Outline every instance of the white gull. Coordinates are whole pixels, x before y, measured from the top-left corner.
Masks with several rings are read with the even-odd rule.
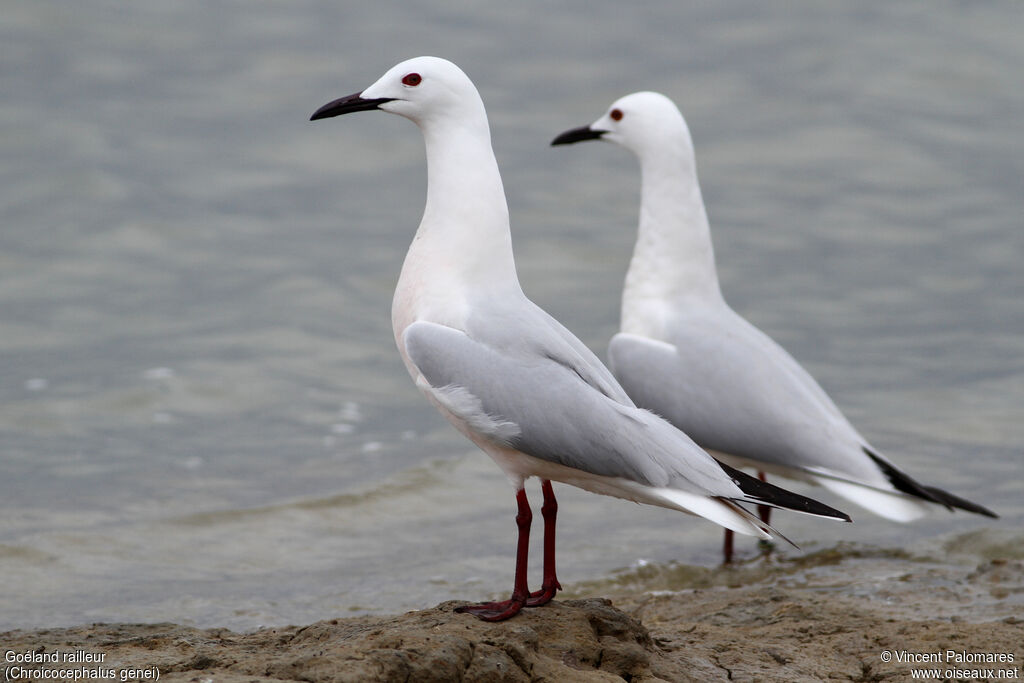
[[[451,424],[496,461],[516,490],[519,536],[513,594],[509,600],[459,608],[489,620],[507,619],[525,606],[545,604],[559,588],[554,563],[555,498],[550,482],[555,480],[595,492],[699,515],[737,532],[767,538],[776,532],[737,503],[767,504],[825,517],[848,520],[847,516],[815,501],[763,483],[717,462],[678,429],[651,413],[636,407],[609,371],[575,336],[523,295],[514,265],[507,207],[483,103],[471,80],[454,64],[439,58],[421,57],[399,63],[366,90],[325,104],[311,119],[376,109],[407,117],[420,127],[426,143],[428,185],[425,212],[405,259],[393,301],[393,329],[399,352],[416,384]],[[525,479],[536,476],[543,481],[545,530],[544,576],[541,590],[531,595],[525,579],[531,513],[524,487]]]
[[[812,376],[779,345],[731,309],[722,296],[717,276],[707,215],[699,186],[692,138],[682,114],[670,99],[656,92],[637,92],[618,99],[595,123],[562,133],[551,142],[554,146],[595,139],[614,143],[634,152],[641,164],[641,200],[638,237],[625,280],[621,312],[621,330],[609,343],[609,365],[634,402],[663,416],[714,455],[736,466],[745,466],[820,485],[873,513],[902,523],[916,519],[936,504],[995,517],[988,509],[934,487],[921,484],[897,468],[858,433]],[[731,553],[731,538],[727,533],[726,552]]]

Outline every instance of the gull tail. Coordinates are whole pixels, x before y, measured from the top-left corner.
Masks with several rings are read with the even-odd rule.
[[[718,461],[720,465],[745,495],[743,502],[767,505],[775,508],[789,510],[809,515],[848,522],[852,521],[849,515],[810,498],[792,492],[746,474],[739,470]]]
[[[874,514],[889,520],[902,523],[911,522],[928,514],[930,505],[920,498],[910,496],[893,489],[884,489],[874,486],[851,481],[828,473],[814,472],[809,475],[813,482],[844,498],[850,502]]]
[[[737,533],[754,536],[766,541],[774,535],[782,536],[734,501],[726,498],[703,495],[665,487],[644,487],[636,491],[641,495],[631,496],[632,499],[662,506],[702,517]]]
[[[784,541],[796,549],[800,550],[799,546],[776,529],[740,505],[736,501],[725,499],[717,499],[729,505],[741,518],[751,526],[770,537],[777,538]]]
[[[625,496],[632,499],[675,509],[702,517],[737,533],[754,536],[764,540],[778,538],[797,548],[799,547],[780,532],[743,507],[739,502],[755,502],[762,504],[760,499],[751,497],[749,501],[741,501],[718,496],[707,496],[665,487],[644,487],[636,489],[640,496]],[[817,506],[832,511],[833,515],[849,521],[848,517],[819,503],[806,499]],[[803,498],[776,487],[771,487],[797,498]],[[741,477],[763,484],[757,480],[739,473]]]
[[[895,489],[901,492],[929,502],[945,506],[949,510],[959,509],[997,519],[998,515],[985,507],[962,498],[939,488],[921,484],[897,468],[880,455],[867,447],[863,447],[864,452],[879,468]]]

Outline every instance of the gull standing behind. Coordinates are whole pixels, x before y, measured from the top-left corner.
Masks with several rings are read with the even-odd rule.
[[[718,282],[707,215],[698,182],[694,150],[688,126],[675,104],[659,92],[638,92],[620,98],[593,124],[564,132],[551,142],[555,146],[590,140],[605,140],[627,148],[639,158],[641,169],[641,200],[638,237],[622,291],[621,330],[609,343],[609,366],[635,403],[666,418],[713,454],[738,467],[747,466],[822,486],[877,515],[900,522],[913,521],[935,504],[995,517],[990,510],[935,487],[923,485],[895,467],[856,431],[820,386],[783,348],[731,309],[724,300]],[[731,534],[726,530],[726,562],[731,560]]]
[[[556,504],[550,481],[559,481],[591,491],[699,515],[735,531],[767,539],[776,532],[737,503],[767,504],[849,522],[848,516],[812,500],[766,484],[717,462],[683,433],[651,413],[636,407],[606,368],[575,336],[523,295],[514,265],[507,208],[483,102],[469,78],[450,61],[422,56],[396,65],[365,91],[330,102],[314,112],[313,120],[376,108],[408,118],[419,126],[425,138],[428,182],[425,212],[405,259],[393,300],[392,323],[399,352],[417,386],[456,428],[494,459],[516,490],[519,536],[514,587],[510,600],[459,608],[489,621],[510,618],[523,607],[548,603],[559,588],[554,561]],[[526,570],[531,514],[523,483],[533,475],[543,480],[545,529],[542,590],[532,594],[527,589]]]

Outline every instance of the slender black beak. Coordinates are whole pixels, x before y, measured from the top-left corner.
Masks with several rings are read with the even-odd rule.
[[[344,114],[360,111],[367,111],[377,109],[382,104],[393,100],[395,98],[387,98],[365,99],[361,97],[361,93],[356,93],[332,101],[324,105],[314,112],[310,119],[311,121],[338,116]]]
[[[550,144],[553,146],[570,144],[583,141],[599,139],[609,131],[592,129],[590,126],[584,126],[566,131],[556,137]]]

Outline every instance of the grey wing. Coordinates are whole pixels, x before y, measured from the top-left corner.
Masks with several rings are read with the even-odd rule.
[[[602,476],[621,477],[650,486],[671,486],[700,493],[736,497],[738,490],[719,465],[685,435],[650,413],[609,397],[600,386],[591,385],[575,365],[574,353],[547,346],[538,354],[536,339],[500,347],[479,341],[458,330],[421,320],[409,326],[402,335],[406,351],[428,385],[424,388],[479,435],[537,458]]]
[[[555,319],[527,298],[520,301],[503,302],[504,306],[480,307],[484,312],[474,315],[468,322],[467,331],[470,336],[497,350],[508,353],[526,353],[548,358],[576,373],[584,382],[620,404],[634,406],[634,402],[606,366],[571,332]],[[529,330],[528,337],[522,334],[522,330]]]
[[[850,475],[865,481],[883,481],[877,469],[862,452],[865,442],[811,376],[776,343],[730,310],[729,316],[693,320],[675,330],[673,345],[630,334],[615,335],[608,348],[614,373],[638,405],[662,415],[707,449],[744,458],[810,471],[821,470]]]

